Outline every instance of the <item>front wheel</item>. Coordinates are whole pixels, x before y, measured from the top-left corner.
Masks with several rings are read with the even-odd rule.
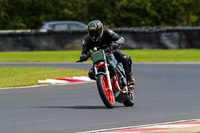
[[[104,76],[106,75],[98,75],[97,78],[97,86],[99,93],[100,96],[103,102],[107,108],[113,108],[114,106],[115,100],[113,92],[109,89],[108,81],[106,77]]]

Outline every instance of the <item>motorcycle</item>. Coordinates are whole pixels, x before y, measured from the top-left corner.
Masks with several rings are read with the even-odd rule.
[[[127,85],[127,82],[125,72],[122,63],[118,62],[117,61],[112,53],[112,51],[108,51],[101,49],[97,50],[96,46],[93,53],[89,52],[88,55],[92,60],[93,64],[93,68],[95,76],[95,78],[99,94],[104,104],[107,108],[113,108],[115,104],[115,102],[123,103],[125,107],[126,106],[133,106],[135,103],[135,99],[134,92],[132,87]],[[81,62],[80,60],[77,62]]]

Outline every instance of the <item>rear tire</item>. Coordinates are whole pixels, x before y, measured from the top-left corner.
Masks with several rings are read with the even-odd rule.
[[[115,100],[113,92],[109,90],[109,87],[107,77],[106,79],[105,75],[98,75],[97,77],[96,84],[97,82],[97,86],[99,93],[99,94],[102,100],[106,107],[112,109],[114,106]]]

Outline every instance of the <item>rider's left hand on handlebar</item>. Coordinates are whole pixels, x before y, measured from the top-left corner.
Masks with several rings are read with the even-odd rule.
[[[86,54],[81,54],[80,56],[80,60],[76,61],[76,63],[82,62],[81,63],[84,61],[87,61],[88,57],[88,55]]]
[[[82,62],[80,63],[84,62],[82,60],[79,60],[75,62],[77,63]]]

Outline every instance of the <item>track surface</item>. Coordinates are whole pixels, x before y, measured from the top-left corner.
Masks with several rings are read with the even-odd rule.
[[[117,103],[115,109],[109,109],[105,108],[98,94],[95,83],[67,85],[61,85],[41,87],[3,90],[0,90],[0,125],[1,133],[57,133],[76,132],[118,127],[133,126],[157,123],[200,118],[200,64],[148,64],[134,64],[134,73],[137,83],[135,92],[136,100],[136,104],[132,107],[125,107],[121,104]],[[74,68],[89,69],[91,64],[74,65],[73,63],[69,65],[65,63],[57,63],[52,67],[64,68],[70,68],[71,66]],[[0,66],[6,66],[2,62]],[[48,63],[51,68],[53,64]],[[42,67],[47,67],[44,63]]]

